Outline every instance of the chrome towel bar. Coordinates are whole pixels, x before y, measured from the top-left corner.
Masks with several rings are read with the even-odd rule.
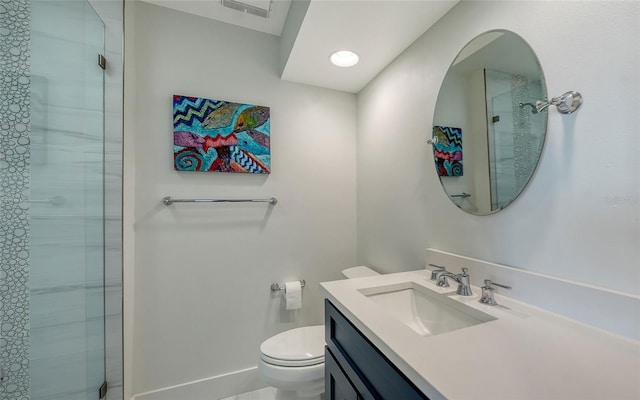
[[[274,196],[268,199],[174,199],[169,196],[167,196],[162,199],[162,203],[166,206],[170,206],[174,203],[231,203],[254,202],[265,202],[269,203],[273,205],[277,204],[277,200]]]

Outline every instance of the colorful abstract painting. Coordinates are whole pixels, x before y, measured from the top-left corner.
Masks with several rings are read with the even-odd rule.
[[[437,143],[434,144],[433,148],[436,167],[439,176],[463,176],[463,165],[462,161],[463,157],[462,146],[462,129],[453,127],[433,126],[433,137],[437,139]]]
[[[173,95],[173,104],[174,169],[180,171],[205,171],[264,174],[270,172],[271,165],[270,154],[270,108],[262,106],[178,95]]]

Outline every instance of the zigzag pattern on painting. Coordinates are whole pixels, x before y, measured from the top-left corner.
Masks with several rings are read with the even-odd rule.
[[[174,106],[174,117],[173,122],[175,127],[181,122],[182,122],[188,125],[193,125],[194,119],[202,123],[211,110],[212,111],[218,108],[226,102],[220,101],[213,101],[208,99],[198,98],[191,98],[184,96],[174,96],[173,102]]]
[[[262,173],[268,173],[270,172],[270,168],[266,165],[254,155],[251,153],[243,150],[243,151],[247,157],[248,157],[260,168]]]
[[[458,128],[444,127],[439,127],[445,134],[449,140],[451,144],[458,148],[462,148],[462,140],[461,133]]]
[[[254,173],[264,173],[268,172],[268,168],[254,158],[248,153],[242,150],[236,146],[231,146],[231,158],[243,168],[249,172]]]

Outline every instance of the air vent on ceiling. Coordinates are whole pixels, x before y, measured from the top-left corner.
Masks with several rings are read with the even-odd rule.
[[[256,0],[250,1],[255,4],[250,4],[242,2],[235,0],[221,0],[221,4],[226,7],[250,14],[264,18],[268,18],[270,16],[272,0]],[[266,8],[261,8],[258,4],[266,6]]]

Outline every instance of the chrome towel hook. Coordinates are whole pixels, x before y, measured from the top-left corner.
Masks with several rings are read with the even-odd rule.
[[[569,91],[558,97],[554,97],[548,101],[536,101],[536,108],[537,112],[540,112],[552,105],[556,106],[559,112],[563,114],[570,114],[577,110],[581,105],[583,101],[580,93],[573,91]]]

